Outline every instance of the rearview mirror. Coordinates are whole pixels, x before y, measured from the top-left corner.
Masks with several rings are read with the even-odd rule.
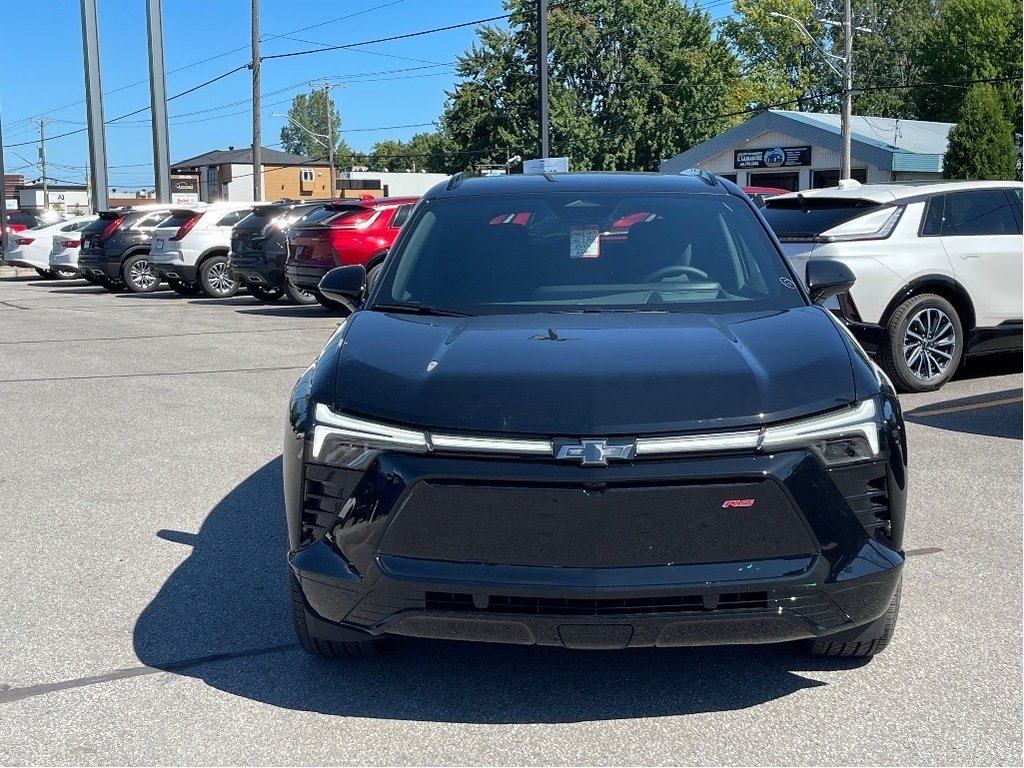
[[[806,271],[806,281],[812,302],[816,304],[821,304],[831,297],[847,291],[854,285],[856,279],[853,273],[844,263],[828,259],[812,259],[807,262]]]
[[[321,294],[329,300],[335,302],[351,311],[355,311],[361,303],[367,292],[366,269],[361,265],[351,265],[333,269],[326,273],[317,285]]]

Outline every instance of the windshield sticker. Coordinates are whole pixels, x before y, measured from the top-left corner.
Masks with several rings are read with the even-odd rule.
[[[600,230],[596,227],[585,227],[575,226],[570,229],[570,258],[574,259],[585,258],[598,258],[600,254]]]

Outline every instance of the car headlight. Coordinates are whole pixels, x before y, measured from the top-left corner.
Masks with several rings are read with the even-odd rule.
[[[759,447],[763,450],[774,450],[802,446],[811,448],[830,466],[875,459],[880,453],[878,410],[874,399],[869,399],[843,410],[786,424],[765,427]]]
[[[315,410],[315,423],[311,448],[312,459],[322,460],[329,445],[341,451],[340,455],[332,449],[331,462],[346,466],[350,465],[361,457],[382,450],[398,450],[415,453],[426,453],[429,449],[426,432],[413,430],[336,413],[322,403],[317,403]]]

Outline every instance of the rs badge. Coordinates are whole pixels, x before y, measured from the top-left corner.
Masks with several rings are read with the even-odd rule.
[[[751,507],[755,504],[755,499],[750,498],[746,499],[727,499],[721,504],[722,508],[746,508]]]

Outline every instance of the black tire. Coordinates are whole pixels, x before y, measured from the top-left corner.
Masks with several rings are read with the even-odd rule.
[[[247,287],[250,294],[259,301],[267,303],[271,303],[276,301],[281,298],[284,294],[283,288],[269,288],[261,286],[257,284],[249,284]]]
[[[350,641],[330,640],[318,637],[312,632],[308,618],[308,609],[299,582],[294,573],[289,570],[289,589],[292,619],[297,637],[302,648],[308,653],[323,658],[354,657],[367,657],[377,654],[379,641],[373,639]]]
[[[812,655],[821,656],[853,658],[864,658],[871,657],[883,651],[889,644],[895,631],[898,617],[902,585],[902,580],[896,590],[885,614],[866,628],[863,635],[853,640],[834,642],[824,638],[811,641],[809,651]]]
[[[367,291],[371,289],[375,280],[380,273],[383,262],[382,262],[375,265],[375,266],[368,270],[366,279]]]
[[[35,268],[35,270],[40,277],[48,280],[55,279],[54,273],[49,270],[45,270],[41,268]]]
[[[71,267],[57,267],[51,270],[53,277],[59,280],[69,280],[78,278],[80,276],[78,270]]]
[[[152,271],[146,254],[138,254],[127,258],[122,267],[121,276],[128,291],[134,293],[150,293],[157,289],[160,283],[159,275]]]
[[[109,291],[114,292],[121,292],[125,290],[125,286],[123,282],[119,280],[115,280],[105,276],[100,278],[100,284]]]
[[[962,358],[964,346],[964,334],[961,319],[952,304],[942,297],[934,294],[922,294],[909,298],[898,307],[889,320],[879,354],[881,364],[901,392],[927,392],[939,389],[954,375]]]
[[[170,288],[176,293],[182,296],[189,297],[193,297],[200,294],[201,290],[196,283],[191,283],[183,282],[177,279],[169,278],[167,282]]]
[[[231,276],[230,266],[226,255],[215,255],[204,261],[199,271],[199,285],[206,296],[213,298],[230,298],[237,293],[239,286],[238,281]]]
[[[317,298],[315,294],[299,288],[286,279],[284,291],[291,302],[302,305],[311,305],[317,303]]]

